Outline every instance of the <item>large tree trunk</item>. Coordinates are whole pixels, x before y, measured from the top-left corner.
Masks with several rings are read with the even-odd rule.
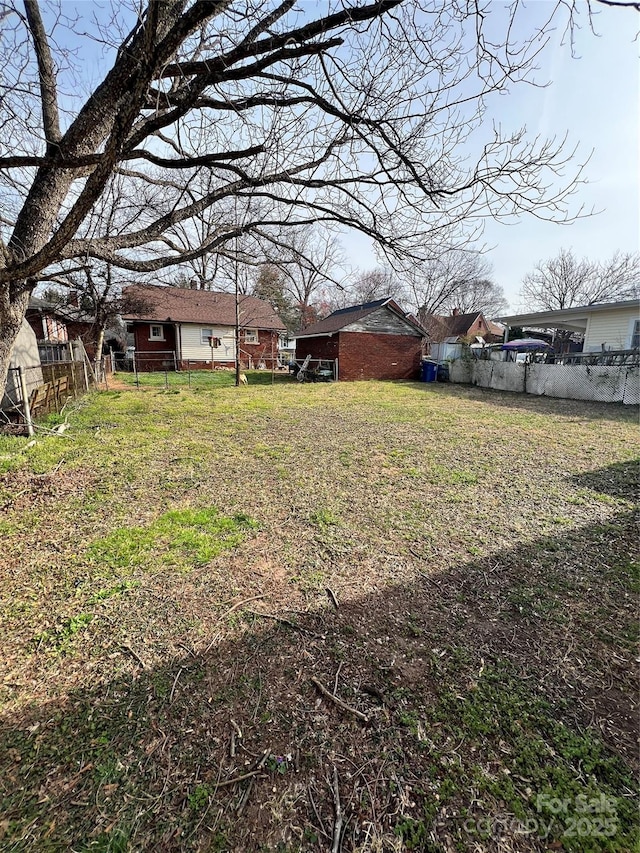
[[[8,293],[4,294],[4,298],[0,299],[0,399],[3,395],[13,346],[19,333],[29,300],[29,291],[16,288],[9,288],[17,294],[13,297]]]

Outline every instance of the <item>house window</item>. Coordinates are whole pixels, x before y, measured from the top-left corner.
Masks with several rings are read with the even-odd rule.
[[[213,336],[213,328],[201,328],[201,344],[203,345],[210,346],[210,340]]]
[[[631,345],[631,349],[640,348],[640,320],[635,320],[632,328]]]
[[[150,325],[150,336],[149,340],[164,340],[164,330],[162,325]]]
[[[244,344],[258,344],[259,342],[258,329],[247,329],[244,333]]]

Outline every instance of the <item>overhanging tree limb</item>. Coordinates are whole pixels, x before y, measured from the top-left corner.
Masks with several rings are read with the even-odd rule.
[[[460,0],[395,0],[339,2],[330,15],[305,5],[302,19],[295,1],[243,5],[235,0],[169,0],[119,7],[116,21],[125,37],[112,36],[117,26],[99,32],[109,63],[101,81],[83,103],[78,95],[65,97],[66,118],[61,128],[56,113],[56,91],[81,92],[82,82],[71,78],[64,37],[49,38],[52,21],[34,0],[27,0],[26,17],[18,7],[8,17],[16,35],[7,56],[13,85],[0,88],[0,383],[6,372],[8,354],[34,282],[65,264],[94,258],[128,269],[150,272],[224,249],[240,232],[257,245],[280,245],[286,230],[308,222],[331,222],[360,230],[390,253],[421,255],[430,240],[454,240],[489,216],[505,216],[521,210],[561,218],[580,170],[559,181],[562,152],[544,143],[530,145],[519,135],[499,134],[478,154],[472,135],[481,131],[485,98],[528,76],[554,22],[542,20],[541,29],[515,43],[518,6],[477,8]],[[113,199],[115,215],[95,218],[114,181],[125,181],[125,191]],[[504,37],[487,38],[487,25],[496,16]],[[98,36],[87,19],[86,37]],[[570,8],[559,2],[556,16]]]

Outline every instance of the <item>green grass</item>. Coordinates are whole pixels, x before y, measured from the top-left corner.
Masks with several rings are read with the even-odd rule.
[[[122,569],[145,565],[154,564],[188,567],[198,564],[206,564],[223,551],[239,544],[247,531],[256,527],[255,523],[243,514],[227,517],[221,516],[216,508],[171,510],[165,513],[145,527],[120,527],[105,537],[92,543],[87,552],[88,558],[114,569]]]
[[[335,765],[345,817],[343,851],[490,849],[489,835],[506,825],[504,844],[522,852],[547,850],[539,825],[529,837],[518,829],[554,817],[547,848],[589,853],[631,851],[638,828],[633,802],[637,738],[638,545],[634,514],[638,476],[636,415],[626,409],[415,383],[304,384],[258,372],[236,390],[230,371],[184,375],[146,375],[142,385],[91,394],[67,411],[70,428],[62,437],[36,432],[36,443],[0,437],[0,612],[4,652],[0,692],[0,848],[11,850],[310,850],[331,845],[335,816],[332,789]],[[583,804],[600,796],[615,804],[615,831],[597,836],[594,816],[575,835]],[[347,710],[320,693],[312,677],[341,699]],[[366,726],[349,708],[367,715]]]
[[[133,387],[164,389],[172,393],[193,390],[211,390],[235,387],[235,372],[231,370],[211,370],[203,369],[187,371],[170,372],[139,373],[137,377],[134,373],[122,372],[115,375],[116,379]],[[270,386],[274,384],[292,384],[296,381],[287,372],[277,371],[273,374],[268,370],[242,370],[247,379],[249,386]]]

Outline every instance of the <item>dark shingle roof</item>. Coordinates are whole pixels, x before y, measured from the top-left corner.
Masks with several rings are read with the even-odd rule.
[[[132,298],[141,306],[138,314],[125,314],[123,319],[162,322],[179,322],[231,326],[235,326],[235,294],[215,291],[196,290],[150,285],[131,285],[124,290],[124,295]],[[240,325],[244,327],[280,331],[285,331],[285,325],[270,304],[264,300],[251,296],[241,295],[239,300],[240,310]]]
[[[339,331],[352,323],[364,318],[380,307],[389,302],[391,298],[387,297],[386,298],[337,310],[324,319],[303,330],[297,337],[303,337],[309,335],[315,335],[330,334]]]
[[[424,325],[429,331],[433,340],[444,340],[447,338],[454,338],[467,336],[471,327],[479,316],[483,316],[488,329],[488,333],[498,337],[503,336],[504,330],[487,320],[480,311],[477,311],[469,313],[445,316],[439,315],[427,315],[424,320]]]
[[[338,332],[355,322],[359,321],[380,308],[386,306],[412,326],[424,334],[424,330],[416,320],[404,312],[390,296],[385,298],[362,304],[351,306],[335,311],[329,316],[299,333],[295,338],[301,338],[320,335],[331,334]]]
[[[482,312],[476,311],[471,313],[454,315],[447,317],[438,317],[438,319],[444,322],[451,336],[463,336],[467,334],[470,328]]]

